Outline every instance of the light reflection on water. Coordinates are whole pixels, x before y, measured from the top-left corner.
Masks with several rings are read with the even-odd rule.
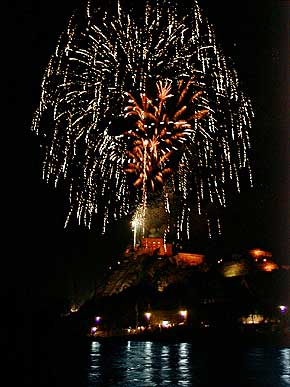
[[[285,384],[286,385],[288,384],[290,387],[290,349],[288,348],[284,348],[280,350],[281,356],[281,362],[282,368],[281,377]]]
[[[177,343],[167,344],[151,342],[141,342],[130,341],[117,343],[104,343],[92,342],[90,349],[90,362],[88,372],[88,387],[100,386],[127,387],[197,386],[218,385],[222,387],[239,386],[264,387],[285,387],[290,386],[290,348],[251,348],[247,349],[221,348],[213,348],[209,350],[195,347],[193,343]]]

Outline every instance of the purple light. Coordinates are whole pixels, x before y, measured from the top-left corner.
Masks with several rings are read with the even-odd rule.
[[[282,313],[285,313],[287,309],[287,307],[283,305],[280,305],[279,308]]]
[[[97,316],[95,319],[96,322],[100,322],[101,318],[100,316]]]

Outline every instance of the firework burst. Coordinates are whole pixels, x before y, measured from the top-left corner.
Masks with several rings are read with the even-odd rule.
[[[149,182],[151,191],[155,191],[156,184],[163,186],[165,176],[173,174],[173,167],[169,166],[171,159],[177,154],[182,154],[183,144],[192,141],[195,136],[195,131],[190,123],[201,118],[209,112],[206,109],[188,114],[184,117],[186,111],[190,111],[191,105],[201,92],[196,92],[190,97],[188,106],[184,104],[184,97],[187,95],[189,87],[192,82],[190,79],[182,90],[181,86],[184,81],[179,82],[179,92],[178,99],[174,105],[166,108],[167,99],[172,98],[174,94],[169,94],[171,90],[171,81],[166,81],[163,85],[162,81],[158,81],[156,86],[158,91],[157,102],[157,106],[144,94],[140,95],[141,105],[134,99],[131,94],[127,93],[129,98],[129,104],[125,109],[124,119],[131,117],[135,118],[135,122],[131,122],[130,130],[125,132],[123,135],[132,140],[130,146],[131,150],[128,150],[128,158],[133,160],[124,171],[138,176],[132,185],[137,187],[143,184],[143,190],[148,190],[146,183]]]
[[[43,79],[40,103],[35,113],[32,128],[42,138],[46,149],[43,165],[43,178],[48,182],[52,180],[56,186],[62,180],[66,184],[70,206],[67,222],[72,214],[76,214],[78,221],[90,227],[96,214],[102,215],[104,233],[110,221],[131,215],[135,225],[143,218],[150,202],[150,195],[157,192],[164,210],[169,218],[175,215],[171,226],[178,238],[189,238],[193,213],[206,215],[209,204],[225,207],[226,203],[226,188],[230,182],[240,191],[240,175],[242,170],[246,171],[252,184],[251,172],[248,157],[250,146],[248,133],[253,115],[250,101],[241,90],[235,69],[216,43],[214,32],[195,0],[191,9],[182,10],[167,0],[151,2],[147,0],[142,17],[134,17],[134,11],[125,10],[122,1],[114,2],[109,11],[89,1],[85,12],[73,15],[66,30],[61,36],[55,51],[50,60]]]

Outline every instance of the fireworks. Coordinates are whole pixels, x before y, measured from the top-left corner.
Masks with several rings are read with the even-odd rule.
[[[141,107],[137,102],[128,92],[129,104],[125,109],[126,113],[125,118],[132,116],[137,120],[131,123],[131,127],[136,130],[125,131],[124,135],[132,139],[131,151],[128,151],[128,156],[133,162],[129,164],[125,171],[138,176],[132,186],[139,187],[143,182],[143,190],[147,191],[146,182],[150,179],[150,187],[153,192],[156,184],[163,185],[165,176],[173,173],[173,168],[168,166],[172,157],[182,149],[182,144],[191,141],[195,134],[195,130],[192,129],[191,122],[204,116],[209,110],[202,110],[189,115],[186,119],[181,117],[189,110],[188,106],[183,104],[190,85],[193,82],[190,80],[180,92],[178,100],[174,105],[177,111],[170,107],[166,109],[166,101],[174,95],[168,93],[171,91],[171,82],[166,81],[163,85],[161,80],[157,82],[158,98],[158,106],[155,106],[152,101],[145,94],[141,94]],[[201,92],[197,92],[188,100],[191,105]],[[179,89],[183,83],[181,80]]]
[[[61,36],[55,51],[50,60],[43,79],[40,103],[33,120],[33,130],[42,137],[46,149],[43,165],[43,178],[58,185],[62,180],[67,188],[70,207],[67,222],[72,214],[76,214],[78,221],[90,227],[97,213],[104,219],[103,228],[104,233],[111,221],[130,215],[136,227],[140,219],[145,219],[152,195],[157,195],[169,221],[166,233],[173,230],[177,238],[189,238],[193,214],[207,214],[209,205],[226,206],[226,187],[233,182],[239,192],[241,171],[246,170],[252,185],[251,172],[248,157],[250,146],[248,133],[253,115],[250,101],[241,90],[235,69],[216,43],[213,30],[195,1],[191,9],[183,10],[168,0],[153,2],[147,1],[142,15],[137,17],[136,10],[127,10],[121,1],[111,4],[108,12],[105,6],[99,8],[89,1],[85,12],[76,13],[71,19],[67,29]]]

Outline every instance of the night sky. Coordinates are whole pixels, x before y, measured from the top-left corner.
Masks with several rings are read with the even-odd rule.
[[[40,300],[44,303],[62,304],[66,298],[83,298],[89,295],[104,271],[120,254],[128,243],[129,234],[126,221],[116,224],[108,235],[100,237],[97,226],[90,230],[73,225],[64,230],[66,200],[61,192],[41,181],[41,162],[39,140],[30,130],[32,114],[39,101],[41,79],[50,56],[54,51],[58,37],[65,28],[74,8],[83,2],[72,0],[65,6],[58,1],[42,2],[28,0],[19,4],[11,2],[6,13],[10,21],[5,39],[8,39],[8,99],[8,119],[1,129],[8,134],[8,141],[4,144],[6,164],[9,170],[6,186],[8,199],[3,205],[7,218],[7,259],[9,270],[7,280],[11,294],[24,300]],[[218,241],[207,241],[206,236],[198,236],[197,245],[203,243],[236,252],[245,249],[257,247],[270,251],[279,263],[289,263],[289,127],[287,98],[289,82],[288,42],[289,1],[262,1],[244,0],[230,3],[226,0],[216,2],[200,0],[199,4],[215,28],[217,40],[227,55],[233,58],[244,92],[251,98],[255,114],[251,135],[254,188],[243,186],[241,194],[236,194],[225,211],[223,237]],[[107,252],[101,252],[102,247],[107,247]]]

